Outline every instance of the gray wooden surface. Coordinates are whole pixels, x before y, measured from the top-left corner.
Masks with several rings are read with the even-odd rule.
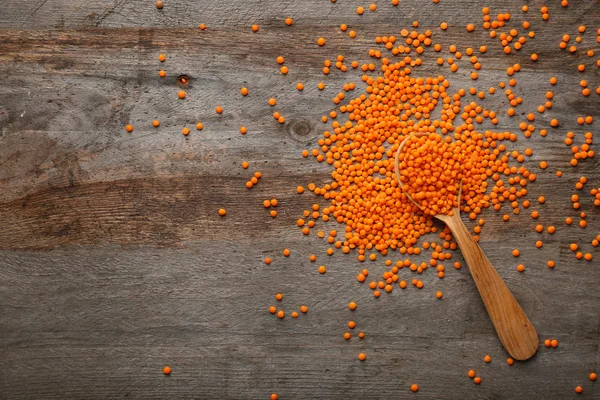
[[[283,399],[425,398],[430,399],[564,399],[576,397],[574,386],[583,385],[582,399],[600,398],[600,389],[586,377],[600,364],[600,253],[589,244],[599,232],[600,213],[587,193],[600,185],[598,158],[569,167],[570,149],[562,143],[566,131],[599,131],[600,96],[582,97],[578,83],[583,77],[594,90],[600,83],[596,59],[557,50],[560,37],[585,23],[589,28],[579,49],[600,49],[595,36],[600,24],[599,1],[572,1],[567,9],[551,2],[549,22],[540,21],[541,1],[432,1],[403,0],[399,8],[380,0],[376,13],[355,14],[359,1],[232,1],[225,2],[165,0],[165,9],[157,11],[153,1],[1,0],[0,5],[0,343],[0,399],[125,398],[267,399],[274,391]],[[303,237],[294,221],[318,199],[311,193],[295,194],[296,185],[328,182],[329,166],[299,156],[302,149],[313,148],[324,127],[318,118],[332,108],[331,99],[345,82],[357,82],[356,96],[364,87],[358,72],[321,74],[322,60],[341,54],[365,63],[375,35],[396,34],[417,19],[443,46],[488,46],[477,87],[485,89],[507,79],[504,69],[518,61],[522,66],[515,92],[525,98],[516,118],[506,118],[507,100],[501,91],[482,102],[502,114],[497,130],[518,132],[518,123],[541,103],[546,89],[555,91],[554,107],[536,120],[537,128],[548,128],[551,117],[562,122],[544,138],[518,139],[517,148],[531,147],[535,152],[528,165],[539,177],[527,196],[542,216],[535,222],[526,211],[504,224],[500,215],[488,209],[480,243],[537,328],[541,340],[554,337],[561,342],[557,349],[541,348],[533,360],[509,366],[467,269],[450,270],[442,281],[430,269],[420,276],[426,288],[397,290],[378,299],[354,278],[363,266],[354,254],[326,256],[327,244],[315,236]],[[480,28],[481,6],[489,5],[493,13],[512,12],[511,24],[530,20],[537,35],[518,53],[504,57],[499,44]],[[453,89],[472,87],[466,66],[454,74],[432,62],[438,54],[426,52],[420,75],[448,75]],[[588,177],[582,209],[588,213],[588,228],[564,225],[565,216],[577,217],[569,199],[580,175]],[[579,241],[596,257],[592,262],[576,261],[567,245]],[[544,248],[536,249],[535,223],[557,225],[556,235],[543,234]],[[287,121],[283,126],[274,122],[266,102],[273,95]],[[374,277],[385,271],[384,259],[399,260],[399,253],[365,263]],[[279,217],[271,219],[261,204],[264,198],[279,198]],[[176,99],[178,74],[190,75],[186,101]],[[243,183],[255,169],[264,172],[260,184],[248,192]],[[343,340],[351,318],[367,338]],[[183,138],[179,130],[203,120],[206,129]],[[283,307],[289,315],[282,321],[266,312],[270,305]],[[281,76],[274,58],[284,54],[291,73]],[[359,32],[354,41],[338,30],[342,22]],[[288,316],[302,304],[309,306],[309,313],[295,320]],[[582,127],[575,122],[579,115],[594,115],[595,123]],[[474,367],[484,382],[477,387],[465,374]],[[464,26],[477,21],[477,31],[467,35]],[[444,34],[436,27],[444,20],[452,26]],[[328,38],[325,48],[314,45],[319,35]],[[535,66],[528,58],[533,50],[541,56]],[[548,258],[558,261],[554,271],[544,266]],[[349,300],[360,304],[355,313],[346,309]],[[164,364],[174,368],[169,378],[162,375]],[[582,61],[589,67],[583,75],[575,69]],[[542,193],[548,198],[543,206],[533,201]],[[543,172],[536,165],[543,159],[551,165]],[[325,276],[315,271],[321,263],[329,269]],[[421,385],[417,395],[408,390],[413,382]],[[307,86],[302,93],[293,88],[299,80]],[[164,65],[156,61],[159,52],[168,55]],[[519,260],[510,255],[512,248],[522,249]],[[243,85],[251,91],[245,99],[238,92]],[[282,20],[289,15],[296,21],[290,28]],[[275,292],[284,292],[284,300],[276,305]],[[552,75],[560,80],[555,88],[547,83]],[[224,219],[216,214],[221,206],[229,211]],[[161,119],[160,129],[150,127],[153,118]],[[156,75],[161,67],[169,73],[164,80]],[[319,80],[328,83],[325,91],[316,90]],[[123,130],[128,122],[136,128],[130,135]],[[252,22],[261,25],[259,33],[250,32]],[[237,130],[243,123],[249,132],[242,137]],[[525,15],[519,9],[526,2],[532,9]],[[223,116],[214,114],[216,104],[224,107]],[[357,360],[359,351],[368,354],[365,363]],[[290,258],[281,256],[282,248],[292,249]],[[275,259],[269,267],[262,262],[266,255]],[[445,293],[441,302],[433,296],[438,289]],[[521,274],[515,270],[519,262],[528,268]],[[307,259],[312,252],[319,256],[316,264]],[[489,365],[482,361],[486,353],[494,358]],[[412,279],[410,271],[402,270],[402,279]],[[239,168],[243,160],[250,162],[249,170]],[[202,33],[196,27],[202,22],[209,27]]]

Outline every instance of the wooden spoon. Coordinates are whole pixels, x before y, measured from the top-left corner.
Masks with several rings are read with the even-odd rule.
[[[535,354],[538,348],[539,342],[536,330],[515,298],[505,283],[477,243],[472,237],[460,217],[460,199],[462,188],[462,181],[457,195],[459,207],[453,208],[453,215],[440,214],[434,216],[445,223],[452,232],[466,262],[501,342],[507,351],[515,360],[527,360]],[[410,136],[423,136],[425,133],[409,135],[405,138],[398,148],[395,158],[395,172],[401,189],[414,204],[421,209],[423,208],[412,199],[410,195],[404,191],[400,178],[399,157],[404,146]]]

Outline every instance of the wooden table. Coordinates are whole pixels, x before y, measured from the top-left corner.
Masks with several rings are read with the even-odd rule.
[[[493,14],[511,12],[510,28],[529,20],[536,34],[519,53],[504,56],[500,43],[481,27],[481,3],[470,0],[403,0],[398,8],[379,0],[377,11],[356,15],[357,1],[338,0],[226,1],[165,0],[165,8],[157,11],[153,1],[4,0],[0,13],[0,355],[0,397],[8,399],[129,398],[267,399],[274,391],[283,399],[413,399],[575,399],[574,387],[583,385],[582,399],[600,398],[600,388],[587,378],[600,364],[600,253],[589,244],[599,232],[600,212],[588,191],[600,185],[598,157],[570,167],[571,150],[563,142],[566,131],[597,133],[600,123],[599,68],[583,51],[600,48],[595,36],[600,24],[600,1],[574,1],[566,8],[549,1],[550,21],[541,21],[542,1],[488,1]],[[537,328],[541,339],[558,338],[559,348],[541,348],[533,359],[510,367],[467,269],[449,271],[442,281],[430,269],[420,276],[426,288],[397,290],[378,299],[354,278],[363,266],[354,254],[324,255],[328,245],[313,234],[305,238],[294,223],[314,202],[327,203],[308,191],[298,196],[296,186],[330,181],[330,166],[300,156],[302,149],[313,148],[325,128],[319,117],[335,108],[331,100],[345,82],[356,82],[355,97],[365,88],[359,71],[320,73],[324,59],[343,54],[349,60],[369,63],[375,36],[396,34],[416,21],[433,31],[434,42],[459,47],[488,45],[479,79],[473,82],[465,59],[456,75],[434,63],[437,53],[427,50],[419,75],[450,77],[452,90],[474,86],[484,90],[509,79],[504,69],[517,62],[522,66],[514,92],[524,99],[514,118],[507,118],[508,100],[501,89],[483,102],[501,116],[496,130],[519,133],[517,148],[531,147],[535,152],[526,165],[539,176],[528,188],[532,207],[502,223],[501,214],[488,209],[480,243]],[[525,140],[517,125],[543,101],[547,89],[556,93],[552,109],[536,116],[534,136]],[[570,200],[580,175],[589,177],[581,201],[589,226],[581,230]],[[580,23],[589,27],[576,55],[557,48],[563,34],[575,37]],[[568,246],[576,241],[595,256],[591,262],[576,259]],[[266,99],[274,95],[287,123],[275,123]],[[383,260],[401,258],[395,253],[366,264],[375,278],[384,271]],[[280,201],[277,218],[269,217],[261,202],[276,196]],[[367,338],[342,339],[351,318]],[[250,191],[244,185],[253,170],[264,173],[260,183]],[[183,102],[176,96],[180,74],[190,77]],[[537,223],[557,225],[556,235],[539,234],[533,230]],[[284,55],[290,74],[280,75],[275,56]],[[282,321],[267,312],[273,304],[289,313]],[[354,41],[337,28],[343,22],[359,33]],[[288,315],[304,303],[310,309],[296,321]],[[575,117],[592,114],[595,123],[580,127]],[[483,380],[478,387],[465,375],[472,367]],[[593,94],[583,97],[579,80],[588,79]],[[350,300],[360,305],[353,314],[346,307]],[[552,117],[561,120],[558,129],[548,126]],[[174,368],[170,377],[162,374],[164,364]],[[408,390],[413,382],[421,385],[417,395]],[[193,128],[188,137],[179,133],[184,125]],[[537,221],[528,216],[534,208],[542,214]],[[519,260],[510,255],[512,248],[522,249]],[[315,45],[318,36],[328,39],[325,47]],[[321,263],[328,267],[325,276],[315,271]],[[445,33],[437,27],[444,20],[451,26]],[[556,269],[546,268],[547,259],[557,260]],[[476,32],[466,33],[465,24],[476,24]],[[572,227],[563,223],[566,216],[576,217]],[[193,130],[196,121],[204,122],[204,131]],[[274,300],[276,291],[285,294],[281,304]],[[550,164],[544,172],[537,165],[542,159]],[[547,81],[554,75],[560,82],[553,88]],[[287,16],[295,18],[293,27],[283,24]],[[158,130],[150,125],[155,117],[162,121]],[[357,360],[359,351],[368,354],[365,363]],[[243,85],[251,91],[246,98],[239,94]],[[586,63],[586,73],[576,72],[579,63]],[[306,84],[303,92],[295,90],[296,81]],[[443,301],[433,297],[436,290],[444,291]],[[220,207],[228,209],[226,218],[216,214]],[[527,266],[524,274],[516,271],[518,262]],[[537,250],[533,244],[542,237],[545,245]],[[542,193],[548,200],[542,206],[536,200]],[[312,252],[318,256],[316,265],[307,259]],[[167,62],[158,63],[159,52],[167,55]],[[158,69],[166,69],[167,78],[158,78]],[[319,80],[327,83],[325,91],[317,90]],[[245,136],[238,134],[241,124],[249,129]],[[482,362],[485,354],[493,356],[490,365]],[[537,63],[530,61],[532,51],[540,55]],[[218,104],[225,109],[221,116],[213,111]],[[261,27],[256,34],[249,29],[254,22]],[[134,125],[133,133],[124,132],[128,122]],[[289,258],[282,257],[284,247],[292,250]],[[247,171],[240,167],[242,160],[251,163]],[[331,222],[324,229],[344,228]],[[549,129],[545,139],[536,132]]]

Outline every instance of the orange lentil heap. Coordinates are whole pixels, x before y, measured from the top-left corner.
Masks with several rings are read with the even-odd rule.
[[[443,77],[413,77],[413,68],[421,64],[421,59],[407,56],[401,61],[392,64],[387,58],[381,58],[383,75],[374,77],[363,74],[362,80],[367,83],[366,92],[339,107],[340,112],[347,115],[348,121],[342,122],[339,117],[331,123],[332,130],[324,132],[312,154],[320,162],[324,161],[333,167],[332,182],[320,187],[309,183],[309,189],[329,200],[331,204],[323,209],[321,217],[325,222],[332,218],[345,225],[345,239],[341,244],[345,252],[357,247],[359,251],[359,260],[364,260],[364,251],[375,248],[385,255],[389,249],[399,249],[402,254],[419,254],[421,249],[415,245],[420,236],[437,230],[431,219],[432,214],[449,212],[450,208],[457,205],[457,189],[462,180],[461,210],[474,220],[485,208],[492,207],[498,212],[506,201],[512,206],[514,213],[518,213],[519,201],[527,192],[526,185],[537,178],[523,166],[509,166],[509,159],[528,156],[517,151],[508,151],[503,141],[517,141],[517,134],[507,132],[477,131],[475,124],[496,118],[496,113],[473,102],[463,102],[467,92],[462,88],[453,94],[449,94],[450,83]],[[399,186],[394,169],[394,157],[401,142],[411,134],[427,135],[420,138],[411,138],[401,153],[401,177],[403,186],[423,208],[423,212],[407,198]],[[432,121],[432,113],[436,107],[441,108],[440,117]],[[448,241],[452,238],[446,230],[443,236]],[[495,182],[490,191],[487,182],[491,180]]]

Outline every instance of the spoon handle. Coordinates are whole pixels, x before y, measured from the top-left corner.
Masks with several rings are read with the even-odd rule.
[[[505,348],[514,359],[525,360],[533,356],[538,349],[539,341],[536,330],[515,298],[505,283],[477,243],[472,237],[462,220],[458,209],[454,209],[454,214],[451,216],[447,215],[439,216],[441,220],[445,222],[450,229],[464,257],[498,335]]]

